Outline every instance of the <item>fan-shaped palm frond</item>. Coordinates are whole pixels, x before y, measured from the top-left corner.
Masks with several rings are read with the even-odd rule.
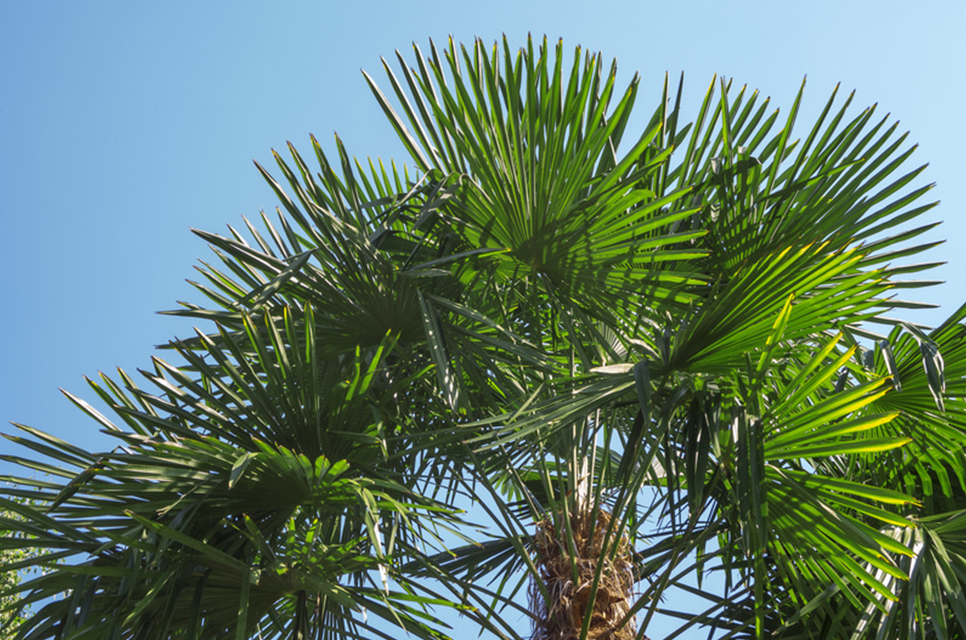
[[[57,492],[55,483],[34,481],[18,493],[32,501],[32,507],[5,503],[23,515],[44,551],[43,562],[83,553],[89,559],[79,564],[65,564],[20,586],[36,602],[67,589],[84,596],[45,603],[27,626],[28,637],[158,637],[158,633],[189,637],[290,637],[312,627],[314,637],[359,636],[368,626],[356,617],[362,609],[401,624],[422,638],[439,634],[419,608],[438,597],[396,572],[399,565],[422,557],[457,520],[453,510],[416,492],[422,481],[420,457],[406,442],[414,417],[402,402],[420,375],[392,380],[386,366],[396,340],[387,338],[371,356],[327,358],[316,348],[321,339],[312,335],[314,309],[307,305],[303,312],[286,310],[279,319],[267,313],[261,321],[242,314],[243,335],[222,331],[219,342],[200,335],[201,349],[178,348],[193,374],[156,359],[156,372],[144,374],[156,391],[141,390],[122,372],[124,389],[108,377],[94,387],[132,431],[122,430],[81,400],[74,400],[120,442],[116,450],[98,457],[26,426],[27,438],[11,438],[61,464],[22,462],[71,481]]]

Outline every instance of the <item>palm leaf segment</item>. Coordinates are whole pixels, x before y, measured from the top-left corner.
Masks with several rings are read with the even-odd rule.
[[[668,90],[639,138],[624,142],[638,80],[621,93],[598,57],[575,54],[568,73],[562,47],[488,50],[479,42],[469,50],[430,51],[388,78],[395,104],[366,77],[415,162],[419,175],[381,163],[353,164],[338,140],[338,170],[313,139],[318,173],[292,148],[293,168],[275,156],[292,195],[260,168],[284,205],[278,222],[226,237],[203,233],[225,265],[202,268],[210,308],[186,304],[179,314],[216,321],[219,331],[178,343],[183,366],[158,365],[147,394],[126,377],[94,386],[132,430],[123,431],[78,401],[124,444],[113,453],[95,456],[33,430],[22,443],[58,463],[22,462],[72,483],[29,481],[19,493],[52,509],[23,509],[54,558],[86,553],[90,562],[64,567],[26,587],[34,598],[73,588],[76,598],[46,606],[28,629],[31,638],[149,628],[190,628],[186,637],[352,635],[367,627],[351,610],[361,607],[428,638],[438,631],[421,620],[421,608],[436,600],[414,577],[441,577],[486,612],[479,622],[499,634],[516,635],[493,607],[514,590],[506,582],[495,595],[467,585],[500,567],[527,567],[539,597],[551,597],[528,551],[527,519],[544,521],[572,548],[581,509],[608,510],[607,535],[636,547],[636,576],[651,583],[615,624],[626,626],[635,615],[645,629],[677,571],[715,567],[727,576],[725,595],[685,625],[712,624],[735,635],[893,624],[897,589],[917,552],[902,535],[914,498],[929,505],[936,486],[953,495],[949,471],[962,456],[960,371],[943,377],[939,351],[962,349],[959,317],[930,336],[900,328],[872,352],[854,342],[890,308],[922,306],[895,299],[896,289],[929,284],[900,278],[929,266],[894,263],[929,247],[908,243],[930,227],[901,228],[931,206],[913,206],[926,188],[905,191],[921,169],[893,177],[912,151],[870,108],[849,121],[832,98],[803,142],[791,137],[801,93],[783,125],[759,96],[712,83],[693,124],[681,125],[681,93]],[[416,542],[453,523],[452,500],[464,489],[497,497],[492,515],[506,535],[438,557]],[[582,606],[593,607],[606,563],[600,563]],[[578,635],[586,637],[594,616],[579,614]],[[661,520],[656,538],[642,532],[653,517]],[[910,334],[923,358],[910,356]],[[923,388],[939,407],[924,406]]]

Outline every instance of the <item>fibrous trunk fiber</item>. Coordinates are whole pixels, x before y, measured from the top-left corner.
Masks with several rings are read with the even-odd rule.
[[[627,616],[632,604],[634,583],[631,559],[632,550],[626,537],[606,541],[610,515],[601,509],[593,513],[573,513],[570,520],[574,543],[571,548],[562,513],[557,515],[558,528],[554,523],[555,518],[548,517],[538,522],[535,535],[536,565],[550,598],[548,603],[536,582],[530,583],[530,608],[537,616],[531,640],[579,640],[586,617],[590,617],[586,639],[591,640],[633,640],[636,635],[635,619]],[[594,584],[599,564],[603,562],[595,595]]]

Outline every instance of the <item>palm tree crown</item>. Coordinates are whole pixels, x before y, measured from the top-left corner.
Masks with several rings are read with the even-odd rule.
[[[172,313],[204,321],[209,329],[173,343],[139,383],[123,372],[89,383],[113,418],[73,395],[71,399],[117,441],[112,451],[93,453],[27,426],[7,437],[31,453],[7,457],[26,469],[0,501],[10,549],[22,534],[34,536],[51,571],[13,588],[37,609],[18,630],[17,638],[393,638],[393,624],[424,640],[447,636],[439,611],[451,609],[497,638],[643,638],[658,614],[727,638],[957,638],[966,636],[966,503],[963,450],[966,439],[966,305],[935,330],[892,318],[892,310],[925,307],[897,296],[931,282],[907,278],[934,265],[906,261],[927,249],[919,169],[904,168],[914,149],[873,107],[852,115],[835,91],[803,139],[792,133],[803,93],[784,117],[757,93],[714,80],[690,123],[683,122],[683,86],[665,82],[660,102],[641,129],[632,115],[639,78],[622,89],[602,57],[541,42],[514,51],[508,44],[419,49],[380,85],[365,77],[414,166],[354,161],[337,138],[334,161],[313,137],[314,169],[293,147],[288,162],[276,153],[281,182],[258,166],[282,202],[277,217],[226,235],[200,232],[221,262],[200,267],[205,305],[185,303]]]

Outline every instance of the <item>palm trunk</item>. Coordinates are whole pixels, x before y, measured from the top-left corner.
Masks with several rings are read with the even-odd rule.
[[[548,517],[538,523],[535,538],[536,564],[549,597],[549,603],[535,582],[531,584],[529,596],[532,610],[536,616],[531,640],[580,640],[585,622],[588,626],[586,638],[590,640],[633,640],[637,634],[634,617],[625,620],[632,605],[634,583],[631,559],[632,550],[626,536],[616,541],[605,540],[611,515],[602,509],[592,510],[586,501],[578,500],[585,508],[577,508],[570,514],[569,527],[573,540],[571,547],[567,520],[561,512],[556,519]],[[600,576],[595,591],[594,584],[599,568]]]

